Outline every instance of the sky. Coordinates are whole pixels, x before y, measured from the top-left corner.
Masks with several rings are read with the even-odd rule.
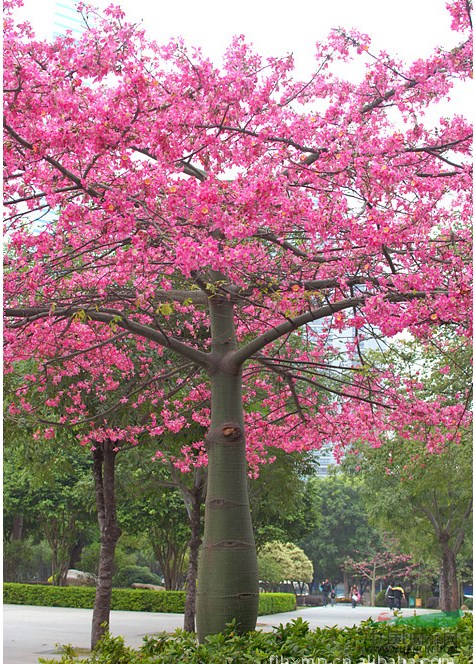
[[[232,3],[225,0],[114,0],[124,10],[129,21],[142,22],[149,37],[161,43],[167,43],[171,38],[182,36],[188,46],[200,46],[204,54],[218,65],[233,36],[243,34],[261,56],[280,57],[292,53],[294,58],[294,76],[301,80],[309,79],[314,72],[315,42],[324,40],[333,27],[355,28],[369,35],[372,41],[371,52],[376,53],[383,50],[408,62],[429,56],[437,45],[449,50],[459,42],[459,36],[450,29],[451,18],[446,8],[446,0],[401,0],[390,2],[382,0],[267,0],[241,0]],[[25,0],[22,14],[32,24],[39,37],[51,37],[54,30],[55,12],[61,3],[75,6],[77,0]],[[470,117],[473,105],[472,91],[458,84],[451,93],[451,100],[431,108],[426,116],[426,123],[437,122],[440,116],[459,113]],[[363,74],[363,66],[355,64],[338,72],[345,78],[357,81]],[[101,9],[111,4],[112,0],[86,0]]]
[[[116,3],[123,8],[129,20],[143,21],[149,36],[163,43],[172,37],[183,36],[188,44],[202,47],[204,53],[217,62],[234,35],[242,33],[261,55],[278,56],[293,53],[298,71],[303,74],[311,72],[315,42],[325,38],[331,28],[340,26],[358,29],[370,35],[376,50],[383,49],[409,60],[429,55],[435,45],[453,46],[457,37],[450,31],[450,17],[445,8],[445,0],[399,0],[395,3],[376,0],[242,0],[230,3],[225,0],[163,0],[159,3],[148,0],[122,0]],[[26,16],[41,36],[50,35],[56,0],[24,0]],[[110,4],[110,0],[91,0],[91,4],[102,8]]]

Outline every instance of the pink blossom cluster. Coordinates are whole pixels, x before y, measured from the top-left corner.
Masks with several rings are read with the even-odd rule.
[[[206,429],[210,421],[209,388],[203,367],[212,353],[209,304],[213,297],[232,301],[239,354],[258,340],[258,350],[246,356],[243,371],[249,472],[273,460],[273,449],[310,450],[331,442],[339,456],[353,440],[364,439],[377,446],[388,430],[425,441],[431,450],[441,451],[448,433],[468,417],[464,403],[451,405],[422,396],[420,388],[391,373],[366,373],[359,348],[371,329],[388,338],[405,331],[424,341],[443,325],[471,339],[471,126],[454,112],[434,126],[424,121],[426,108],[448,98],[453,85],[471,77],[471,44],[463,1],[448,3],[454,29],[460,32],[461,44],[408,65],[384,53],[372,53],[368,36],[340,29],[316,47],[315,75],[308,82],[294,79],[292,58],[261,58],[238,36],[229,45],[220,67],[178,39],[161,46],[153,42],[118,9],[110,6],[103,17],[89,5],[79,7],[89,26],[77,40],[68,34],[49,42],[37,40],[28,24],[15,24],[16,0],[5,2],[4,83],[5,238],[6,370],[15,374],[31,362],[35,369],[18,385],[10,414],[35,413],[45,424],[44,435],[51,438],[54,426],[79,426],[81,442],[93,445],[105,438],[135,444],[144,436],[181,435],[193,422]],[[171,452],[162,451],[181,471],[206,462],[205,438]],[[344,81],[334,73],[334,62],[361,57],[367,65],[362,81]],[[334,342],[335,334],[351,334],[343,366]],[[121,408],[129,410],[128,423],[119,423]],[[200,357],[202,371],[189,368]]]

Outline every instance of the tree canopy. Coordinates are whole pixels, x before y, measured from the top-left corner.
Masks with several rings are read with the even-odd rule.
[[[297,547],[296,544],[273,541],[265,544],[260,550],[258,555],[259,577],[263,582],[271,584],[278,584],[284,581],[307,582],[311,582],[313,575],[313,565],[301,548]]]
[[[111,427],[108,410],[92,428],[79,434],[83,443],[137,441],[142,432],[155,437],[187,427],[186,412],[209,431],[205,440],[183,448],[175,465],[185,472],[198,463],[208,463],[208,499],[198,596],[200,636],[219,630],[235,616],[243,630],[254,628],[257,609],[257,565],[247,496],[246,457],[252,472],[272,457],[272,447],[299,452],[330,442],[340,449],[358,436],[378,444],[380,430],[411,430],[411,436],[436,449],[448,423],[466,416],[463,405],[422,399],[418,382],[401,378],[391,369],[373,371],[365,364],[360,343],[373,332],[390,336],[407,329],[422,339],[442,325],[451,325],[459,335],[470,335],[470,163],[471,129],[467,120],[453,113],[433,125],[424,119],[427,108],[447,98],[454,83],[471,77],[470,7],[457,0],[448,5],[458,42],[410,65],[372,49],[367,35],[335,29],[326,42],[316,45],[315,74],[306,82],[294,78],[292,57],[261,58],[241,37],[233,39],[219,67],[179,40],[157,46],[115,6],[102,15],[80,4],[85,29],[81,37],[59,36],[50,42],[37,40],[28,23],[15,24],[15,0],[5,3],[5,196],[7,241],[5,278],[7,370],[24,359],[33,360],[36,368],[24,381],[21,408],[32,411],[29,393],[55,385],[48,436],[60,425],[89,423],[91,395],[99,405],[110,392],[130,408],[132,423]],[[357,82],[339,78],[334,65],[354,58],[365,61],[365,76]],[[348,334],[347,362],[335,362],[327,344],[329,333]],[[131,413],[148,399],[156,409],[138,422]],[[181,389],[170,392],[166,385],[172,376]],[[120,390],[124,380],[135,388]]]

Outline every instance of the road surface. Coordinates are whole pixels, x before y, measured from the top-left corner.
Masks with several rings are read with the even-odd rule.
[[[38,657],[53,658],[58,652],[55,644],[70,645],[77,648],[86,649],[90,646],[90,637],[92,610],[55,607],[47,607],[12,605],[4,605],[3,612],[4,664],[38,664]],[[388,611],[379,607],[370,607],[358,606],[354,609],[349,605],[338,604],[333,607],[300,608],[296,611],[258,617],[257,629],[270,630],[275,626],[289,622],[297,617],[301,617],[308,622],[311,628],[330,626],[352,626],[371,617],[376,621],[380,614]],[[183,627],[183,614],[112,611],[110,629],[112,635],[122,635],[127,645],[138,648],[142,643],[144,636],[173,631]],[[414,615],[414,609],[403,609],[403,615]],[[417,609],[418,613],[433,612],[425,609]]]

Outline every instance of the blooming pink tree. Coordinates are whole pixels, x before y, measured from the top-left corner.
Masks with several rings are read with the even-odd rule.
[[[347,557],[343,564],[344,570],[361,579],[361,585],[370,584],[370,603],[374,607],[376,592],[376,582],[385,579],[403,580],[417,576],[417,571],[420,566],[412,560],[411,556],[398,552],[399,544],[394,538],[384,537],[380,546],[365,552],[355,552],[355,557]]]
[[[13,16],[17,0],[7,0],[5,27],[5,176],[7,250],[5,276],[7,368],[23,360],[35,361],[35,369],[25,382],[21,408],[29,411],[28,384],[57,386],[47,405],[52,409],[50,437],[56,424],[89,422],[108,391],[134,411],[147,400],[155,407],[149,416],[113,427],[106,415],[82,436],[82,443],[116,448],[117,441],[138,442],[143,432],[156,437],[187,428],[187,413],[208,429],[206,440],[184,448],[172,462],[183,472],[198,464],[208,464],[206,521],[198,584],[197,619],[200,638],[217,631],[234,618],[244,632],[256,626],[258,593],[256,556],[247,495],[247,460],[252,471],[272,456],[272,447],[305,451],[331,441],[338,450],[358,436],[378,444],[380,428],[410,431],[413,438],[432,424],[429,444],[435,451],[440,443],[437,425],[460,418],[465,409],[422,399],[420,387],[387,371],[376,373],[366,365],[360,343],[374,330],[388,337],[406,329],[423,339],[442,323],[470,335],[470,126],[457,114],[433,124],[424,120],[426,109],[449,96],[452,85],[470,77],[470,22],[465,1],[455,0],[449,8],[462,42],[408,66],[384,53],[372,53],[368,36],[334,30],[325,44],[316,44],[315,76],[305,82],[294,79],[292,57],[262,59],[239,37],[230,44],[220,68],[178,40],[162,47],[148,40],[141,28],[127,23],[121,10],[110,6],[102,19],[91,7],[81,6],[87,30],[77,41],[67,34],[50,42],[38,41],[27,24],[16,25]],[[359,83],[338,78],[332,65],[355,57],[366,60],[366,73]],[[350,335],[343,363],[327,340],[345,332]],[[143,389],[121,394],[121,381],[109,367],[117,367],[124,378],[139,381]],[[179,394],[155,386],[156,373],[175,379]]]

